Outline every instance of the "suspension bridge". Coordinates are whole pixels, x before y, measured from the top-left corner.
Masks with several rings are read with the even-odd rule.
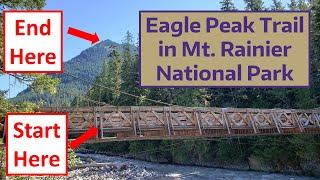
[[[99,105],[94,107],[47,107],[39,108],[37,112],[65,112],[69,113],[68,126],[69,139],[76,138],[93,126],[99,129],[99,133],[91,142],[123,141],[140,140],[173,139],[215,138],[224,137],[254,136],[265,135],[305,134],[320,134],[320,108],[303,110],[299,109],[264,109],[242,108],[225,108],[203,107],[186,107],[178,106],[152,99],[147,98],[144,100],[163,106],[108,106],[105,102],[98,101],[83,97],[88,102]],[[89,86],[95,86],[107,91],[116,91],[113,89],[101,84],[93,84],[87,80],[78,77],[69,73],[63,73],[66,75]],[[139,99],[140,96],[121,91],[119,93]],[[58,93],[69,94],[69,93],[58,87]],[[24,79],[14,76],[26,84]],[[0,122],[0,131],[4,129]]]
[[[163,107],[159,106],[127,106],[129,107],[122,106],[118,107],[112,106],[104,106],[100,107],[86,107],[68,108],[58,107],[42,108],[38,110],[41,112],[68,112],[69,116],[68,122],[69,136],[70,139],[75,138],[83,133],[93,126],[97,127],[99,130],[98,136],[91,141],[96,142],[123,141],[140,140],[173,139],[211,138],[228,137],[249,136],[268,135],[291,134],[320,134],[320,109],[299,110],[297,109],[261,109],[221,108],[199,107],[189,107],[167,106]]]

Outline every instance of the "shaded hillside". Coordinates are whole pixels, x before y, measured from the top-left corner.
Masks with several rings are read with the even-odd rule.
[[[61,78],[61,83],[58,88],[58,93],[55,95],[50,95],[46,93],[40,95],[33,92],[27,89],[19,93],[16,97],[11,99],[14,102],[28,101],[35,102],[39,103],[46,106],[67,105],[74,99],[76,95],[82,95],[87,91],[91,84],[87,84],[72,77],[67,75],[71,74],[82,79],[84,79],[90,82],[93,82],[95,78],[101,71],[102,66],[104,62],[109,60],[109,56],[111,49],[110,45],[114,46],[121,51],[123,47],[122,45],[117,43],[110,40],[105,40],[81,52],[79,55],[64,63],[64,72],[68,74],[54,75],[54,77]]]

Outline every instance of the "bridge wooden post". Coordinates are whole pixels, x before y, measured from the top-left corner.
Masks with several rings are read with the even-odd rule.
[[[174,137],[176,135],[174,126],[172,122],[173,116],[172,118],[173,115],[172,114],[171,107],[169,107],[169,121],[171,125],[172,130]]]
[[[99,128],[97,123],[97,128],[98,128],[100,132],[99,131],[100,137],[102,140],[104,137],[103,123],[103,118],[100,117],[99,120]]]
[[[283,133],[282,132],[279,126],[279,122],[280,120],[276,111],[277,110],[271,110],[271,113],[273,121],[274,122],[276,127],[279,134]]]
[[[140,107],[139,107],[137,112],[138,116],[137,120],[139,131],[139,136],[142,137],[143,136],[142,133],[140,123]]]
[[[131,120],[134,132],[134,135],[137,136],[136,123],[135,116],[136,118],[135,114],[136,110],[133,106],[132,108],[131,106],[130,111]]]
[[[226,127],[228,131],[228,134],[231,135],[231,131],[229,125],[228,118],[227,114],[226,109],[222,109],[222,121],[224,122]]]
[[[94,106],[93,108],[94,122],[96,128],[98,128],[100,130],[98,126],[97,118],[97,114],[96,109]],[[96,136],[96,139],[100,138],[99,137],[99,132]]]
[[[252,126],[255,134],[259,133],[258,132],[258,130],[256,126],[255,121],[253,117],[252,112],[249,112],[247,108],[247,116],[248,116]]]
[[[169,111],[168,107],[163,107],[163,118],[165,118],[165,121],[166,123],[169,136],[171,136],[171,130],[170,125],[171,127],[168,116],[168,111]]]
[[[201,125],[202,127],[201,121],[202,120],[198,118],[198,113],[200,113],[196,110],[195,109],[193,113],[194,115],[195,120],[196,119],[199,131],[200,135],[204,134],[202,132],[202,128]]]
[[[318,126],[319,128],[320,126],[320,112],[318,115],[317,112],[318,111],[314,110],[312,112],[313,117],[314,116],[316,123]]]
[[[101,119],[100,121],[100,126],[99,124],[100,129],[99,127],[100,131],[100,138],[103,139],[104,138],[103,127],[103,123]]]
[[[299,118],[296,111],[294,111],[293,113],[292,111],[293,120],[294,118],[295,122],[299,128],[300,130],[300,132],[304,132],[305,131],[303,126],[299,120]]]

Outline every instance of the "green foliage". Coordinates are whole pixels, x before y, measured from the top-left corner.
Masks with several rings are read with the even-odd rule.
[[[320,102],[320,50],[319,52],[320,46],[320,0],[315,0],[314,4],[311,9],[312,9],[312,58],[312,80],[311,93],[312,95],[311,97],[319,106]]]
[[[271,10],[284,10],[285,8],[282,3],[281,0],[272,0],[273,4],[271,7]]]
[[[32,112],[38,107],[33,103],[29,102],[25,101],[26,102],[21,102],[14,104],[10,103],[5,97],[5,92],[1,91],[0,92],[0,118],[2,118],[4,117],[6,112]]]
[[[112,104],[117,105],[119,100],[122,82],[121,75],[121,71],[122,61],[120,57],[120,54],[115,50],[113,50],[110,54],[111,60],[107,62],[104,63],[103,67],[102,72],[100,75],[95,81],[92,88],[89,92],[89,97],[96,100],[101,101],[103,101]],[[107,87],[111,90],[105,90],[107,89],[103,87]]]
[[[308,1],[304,0],[290,0],[289,4],[288,5],[289,9],[292,10],[307,10],[309,9],[311,5]]]
[[[0,91],[0,117],[4,117],[5,113],[11,111],[9,110],[13,107],[12,106],[5,97],[6,92],[2,91]]]
[[[1,167],[4,167],[5,165],[5,152],[4,148],[1,147],[0,150],[0,163]],[[0,179],[3,179],[5,176],[5,168],[0,168]],[[1,140],[2,142],[2,139]]]
[[[29,10],[36,9],[40,9],[46,5],[45,0],[2,0],[1,4],[3,8],[16,9],[24,9]]]
[[[68,152],[68,167],[71,168],[72,168],[80,164],[81,161],[79,157],[76,156],[75,152],[71,149],[69,149]]]
[[[12,102],[16,102],[27,101],[34,102],[43,106],[72,106],[70,105],[79,106],[87,106],[88,102],[84,100],[87,91],[89,90],[96,78],[101,72],[105,64],[111,59],[110,54],[112,50],[111,46],[115,46],[117,51],[122,52],[123,50],[123,45],[113,42],[109,40],[105,40],[88,49],[83,51],[79,55],[64,63],[64,69],[65,73],[61,75],[52,75],[53,78],[59,79],[60,83],[56,89],[56,93],[51,94],[45,91],[41,94],[35,92],[33,89],[29,88],[23,91],[17,95],[17,97],[11,99]],[[132,51],[136,53],[136,47],[132,47]],[[67,74],[69,74],[79,77],[77,79]],[[85,80],[86,82],[82,81]]]
[[[46,75],[35,75],[37,74],[29,75],[25,75],[15,74],[14,77],[20,81],[24,83],[29,82],[30,88],[31,89],[38,93],[48,92],[49,93],[55,93],[56,89],[56,85],[57,86],[59,82],[58,80]],[[2,42],[2,10],[9,9],[21,9],[25,10],[40,9],[45,6],[45,0],[2,0],[0,6],[0,39]],[[15,106],[10,104],[7,100],[1,99],[0,100],[0,105],[1,103],[0,109],[0,113],[11,111],[23,110],[30,111],[34,108],[31,104],[26,102],[28,100],[19,101],[21,102],[25,102],[21,104],[19,103]],[[0,59],[0,75],[2,72],[2,59]],[[0,49],[0,58],[2,58],[2,44],[1,42]],[[4,98],[4,94],[0,94],[1,98]]]
[[[147,101],[147,98],[167,103],[184,106],[204,106],[254,108],[311,108],[320,107],[320,0],[315,0],[312,8],[312,86],[307,89],[251,89],[241,88],[207,89],[160,88],[150,89],[138,88],[139,77],[137,48],[134,44],[131,33],[127,32],[122,45],[109,41],[104,41],[84,51],[80,55],[65,63],[65,71],[93,84],[86,84],[65,74],[61,76],[52,76],[62,80],[54,96],[44,92],[51,90],[47,87],[42,95],[28,89],[13,100],[30,100],[49,105],[59,105],[63,104],[77,106],[87,106],[86,97],[113,105],[163,105],[158,103]],[[105,151],[115,154],[125,155],[148,160],[192,165],[233,164],[249,163],[251,158],[257,159],[264,164],[271,166],[276,172],[285,169],[304,169],[305,163],[319,164],[320,160],[319,136],[308,135],[302,136],[296,136],[255,137],[253,138],[223,139],[216,141],[199,140],[171,141],[167,140],[112,143],[101,143],[86,147],[98,151]],[[295,10],[304,10],[310,8],[310,3],[302,0],[290,0],[289,8]],[[245,0],[247,10],[266,10],[262,0]],[[11,106],[2,94],[0,98],[0,113],[5,113]],[[221,0],[221,10],[234,10],[234,5],[232,0]],[[281,1],[274,0],[271,10],[280,10],[284,8]],[[20,104],[18,109],[31,110],[32,104]],[[44,78],[34,82],[35,86],[40,86],[48,80]],[[67,95],[63,96],[60,89],[81,96]],[[135,95],[134,97],[119,92],[123,91]]]
[[[258,11],[265,10],[264,4],[262,0],[244,0],[244,1],[246,5],[246,9],[249,10],[254,11]]]
[[[50,77],[51,76],[45,75],[33,75],[33,79],[34,77],[35,79],[29,87],[34,91],[37,93],[42,94],[45,92],[47,92],[51,94],[55,94],[56,92],[56,88],[59,83],[60,83],[59,79]]]
[[[224,0],[220,1],[221,6],[221,10],[226,11],[232,10],[236,10],[236,9],[234,5],[233,0]]]
[[[147,141],[129,142],[123,147],[113,144],[101,145],[98,147],[115,154],[127,154],[133,157],[146,160],[164,162],[192,165],[218,165],[230,167],[229,165],[250,164],[251,159],[257,160],[274,171],[282,171],[285,169],[303,170],[306,174],[312,175],[314,170],[304,166],[309,163],[317,167],[320,161],[319,152],[319,136],[313,135],[300,136],[299,134],[294,136],[256,137],[248,137],[233,139],[223,139],[216,141],[197,140],[155,141]],[[256,108],[312,108],[319,107],[320,80],[319,69],[320,29],[320,0],[317,0],[317,4],[313,6],[312,11],[313,17],[312,21],[314,50],[312,68],[312,73],[313,83],[311,88],[305,89],[255,89],[237,88],[215,89],[190,89],[166,88],[150,89],[146,91],[137,87],[138,76],[135,63],[137,62],[137,55],[131,50],[132,38],[128,32],[124,42],[125,46],[124,51],[120,52],[121,56],[121,90],[142,97],[159,100],[163,102],[184,106],[210,106],[225,107]],[[104,102],[119,105],[160,105],[153,102],[145,101],[138,102],[137,98],[133,98],[126,95],[121,94],[119,99],[115,101],[111,98],[112,92],[99,88],[93,87],[90,92],[91,98],[97,98],[99,94],[108,93],[110,98],[101,98]],[[248,10],[264,10],[265,8],[261,0],[245,0]],[[308,3],[303,1],[291,1],[290,9],[305,9]],[[106,76],[104,70],[96,80],[97,84],[111,81],[116,82],[110,77]],[[283,10],[284,7],[281,2],[274,0],[271,10]],[[221,1],[222,10],[231,10],[232,1]]]
[[[296,0],[290,0],[290,3],[288,3],[288,6],[290,10],[298,10],[298,4]]]
[[[248,147],[245,146],[248,144],[243,144],[240,139],[228,139],[220,141],[217,144],[217,159],[223,164],[238,164],[242,163],[246,161],[248,151]],[[247,139],[242,139],[242,141],[245,141]]]
[[[139,72],[137,71],[138,67],[138,55],[135,50],[136,48],[134,45],[133,38],[132,34],[128,31],[123,42],[123,48],[122,55],[123,63],[121,68],[122,70],[121,77],[122,81],[121,88],[124,91],[131,94],[137,95],[140,97],[139,98],[127,96],[128,95],[121,94],[119,101],[119,105],[141,105],[145,103],[145,98],[149,92],[147,89],[143,89],[138,87],[139,77]]]
[[[0,4],[0,42],[2,42],[2,34],[3,36],[2,29],[2,10],[7,9],[24,9],[28,10],[35,9],[40,9],[45,6],[45,0],[2,0]],[[0,75],[2,71],[2,53],[3,49],[2,47],[2,43],[0,43]]]

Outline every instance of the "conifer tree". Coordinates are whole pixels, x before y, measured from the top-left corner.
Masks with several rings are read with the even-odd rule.
[[[285,8],[282,3],[281,0],[274,0],[272,1],[273,3],[272,7],[271,5],[271,10],[284,10]]]
[[[27,80],[31,82],[29,88],[36,92],[37,93],[41,93],[48,92],[53,94],[56,93],[56,88],[60,80],[52,78],[52,76],[44,75],[29,75],[19,74],[15,74],[11,76],[13,76],[18,80]],[[2,0],[0,4],[0,42],[4,41],[3,40],[3,35],[2,28],[3,24],[2,19],[3,10],[9,9],[12,10],[25,10],[40,9],[44,7],[46,3],[45,4],[45,0]],[[0,76],[2,75],[3,71],[2,53],[3,50],[2,43],[0,43]]]
[[[246,5],[246,9],[249,10],[254,11],[258,11],[265,10],[264,4],[262,0],[244,0],[244,1]]]
[[[289,9],[292,10],[298,10],[298,4],[296,0],[290,0],[290,3],[288,5]]]
[[[235,10],[236,9],[234,5],[233,0],[223,0],[221,1],[220,2],[221,6],[221,10],[226,11]]]
[[[312,11],[313,15],[312,16],[312,42],[312,86],[314,89],[314,98],[319,107],[320,105],[320,0],[316,0],[313,4],[314,4]]]
[[[110,80],[110,86],[113,90],[112,95],[112,99],[111,103],[115,105],[117,105],[118,102],[117,101],[120,95],[121,86],[122,82],[121,73],[121,69],[122,63],[120,55],[116,50],[113,50],[111,53],[111,59],[108,63],[107,68],[108,79]]]
[[[122,62],[120,56],[120,55],[116,50],[112,50],[110,54],[111,60],[107,62],[104,63],[101,74],[97,77],[92,87],[88,93],[88,95],[90,98],[95,100],[104,102],[108,104],[115,105],[119,105],[119,100],[122,81],[121,76],[121,68]],[[106,87],[110,89],[103,88]]]
[[[124,91],[133,95],[139,96],[139,98],[131,96],[126,95],[122,95],[120,99],[120,104],[128,106],[129,105],[141,105],[145,102],[143,102],[143,97],[145,97],[147,92],[147,90],[139,87],[138,60],[139,57],[133,40],[133,35],[128,31],[124,39],[123,43],[122,60],[123,58],[122,68],[121,66],[122,72],[121,76],[122,78],[122,85],[121,89]]]
[[[290,0],[290,3],[288,5],[289,9],[292,10],[308,10],[313,3],[312,1],[308,2],[310,1],[300,0]]]
[[[298,4],[298,10],[307,10],[310,8],[309,4],[310,6],[309,2],[308,2],[304,0],[298,0],[297,6]]]

